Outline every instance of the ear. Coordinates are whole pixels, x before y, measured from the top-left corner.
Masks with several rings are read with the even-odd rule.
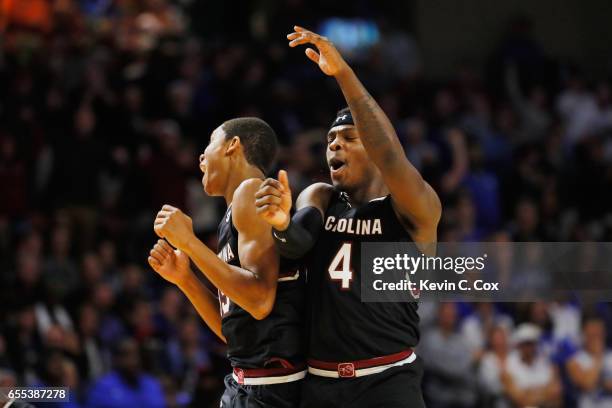
[[[241,149],[241,142],[239,136],[233,136],[227,144],[225,155],[229,156],[234,154]]]

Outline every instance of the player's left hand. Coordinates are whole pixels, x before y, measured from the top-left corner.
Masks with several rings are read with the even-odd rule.
[[[176,248],[183,249],[184,251],[189,240],[194,234],[193,230],[192,219],[179,209],[169,205],[164,205],[157,215],[154,224],[154,231],[160,238],[164,238]]]
[[[289,47],[295,47],[299,45],[308,43],[314,45],[317,50],[308,47],[305,51],[308,58],[315,62],[326,75],[332,76],[336,76],[348,70],[349,66],[331,41],[327,38],[299,26],[294,26],[295,31],[287,35],[287,39],[290,40]]]

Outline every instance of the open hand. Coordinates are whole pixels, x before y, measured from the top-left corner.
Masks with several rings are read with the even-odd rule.
[[[287,39],[290,40],[289,47],[295,47],[302,44],[311,44],[316,47],[316,51],[311,48],[307,48],[305,52],[308,58],[315,62],[326,75],[333,76],[339,75],[349,69],[348,65],[334,45],[329,39],[299,26],[294,26],[295,31],[287,35]]]

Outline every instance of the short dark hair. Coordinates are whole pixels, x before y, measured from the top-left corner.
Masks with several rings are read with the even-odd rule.
[[[252,117],[244,117],[228,120],[222,124],[222,128],[226,133],[226,141],[238,135],[243,146],[246,159],[250,164],[256,166],[265,173],[271,168],[276,155],[277,147],[277,138],[273,129],[264,121],[258,118]]]

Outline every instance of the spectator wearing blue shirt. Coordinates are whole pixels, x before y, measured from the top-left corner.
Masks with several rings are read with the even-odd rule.
[[[138,345],[133,339],[128,338],[121,341],[114,352],[114,370],[93,383],[88,393],[86,407],[93,408],[146,407],[152,408],[165,407],[165,398],[159,381],[153,377],[145,374],[141,371],[140,351]]]

